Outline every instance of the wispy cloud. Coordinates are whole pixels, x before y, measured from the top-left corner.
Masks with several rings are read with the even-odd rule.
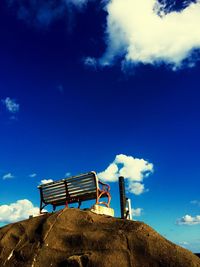
[[[98,177],[103,180],[106,181],[110,182],[114,182],[118,181],[118,176],[123,176],[128,182],[128,188],[129,192],[136,194],[134,195],[139,195],[145,192],[145,188],[143,182],[144,178],[149,176],[153,171],[153,164],[143,159],[133,158],[135,157],[124,155],[125,154],[121,154],[116,156],[114,161],[102,172],[98,173]]]
[[[200,241],[197,237],[197,239],[193,239],[191,237],[189,241],[184,241],[186,240],[177,242],[175,242],[179,245],[190,250],[191,251],[193,251],[195,253],[199,253],[200,245]]]
[[[14,203],[13,203],[6,205],[0,205],[0,222],[3,223],[9,223],[16,222],[21,220],[28,219],[29,215],[31,215],[35,216],[39,214],[39,208],[34,206],[31,201],[30,201],[26,199],[22,199],[24,200],[19,200]]]
[[[89,1],[92,1],[90,0],[65,0],[66,4],[67,2],[76,6],[80,8],[81,8],[86,5]]]
[[[133,207],[132,212],[133,218],[136,217],[138,217],[142,215],[143,208],[142,210],[142,208],[138,208],[134,209]]]
[[[96,60],[94,57],[87,57],[83,59],[84,64],[89,67],[96,69],[96,68],[98,64],[97,58]]]
[[[4,174],[2,178],[3,180],[10,179],[15,178],[13,177],[15,176],[10,173],[6,173],[8,174]]]
[[[189,4],[183,1],[183,8],[175,11],[170,7],[168,2],[172,3],[172,1],[142,0],[109,0],[106,9],[108,14],[107,19],[106,39],[107,45],[107,49],[104,55],[99,61],[101,65],[111,65],[114,63],[115,59],[120,57],[122,61],[122,66],[132,64],[136,65],[140,63],[156,65],[161,63],[165,63],[169,65],[174,69],[182,67],[185,62],[185,59],[188,59],[187,66],[194,66],[194,62],[198,59],[198,54],[191,56],[194,49],[200,49],[200,28],[196,26],[200,24],[200,1],[198,0]]]
[[[180,225],[195,225],[200,224],[200,215],[194,216],[194,217],[190,215],[186,215],[181,218],[177,220],[177,224]]]
[[[31,178],[33,178],[37,176],[37,174],[35,173],[33,173],[28,176]]]
[[[79,10],[82,10],[86,5],[89,0],[59,0],[55,1],[49,0],[50,1],[40,0],[29,0],[28,2],[25,0],[7,0],[8,6],[11,7],[15,8],[16,11],[17,9],[17,15],[20,20],[23,20],[32,25],[46,27],[56,20],[62,17],[66,17],[67,16],[67,12],[70,11],[71,13],[72,8],[75,8]]]
[[[186,241],[182,241],[178,243],[182,246],[186,246],[190,244]]]
[[[198,200],[192,200],[190,203],[194,205],[200,206],[200,201]]]
[[[181,241],[177,243],[179,245],[183,247],[184,248],[189,248],[190,244],[189,242],[185,241]]]
[[[2,100],[2,102],[5,106],[8,112],[12,113],[13,114],[17,113],[18,111],[19,113],[20,106],[16,101],[15,99],[11,99],[10,97],[6,97],[6,98]]]
[[[65,177],[68,177],[72,174],[70,172],[66,172],[65,175]]]
[[[40,184],[44,184],[49,183],[54,181],[51,179],[44,179],[40,181]]]

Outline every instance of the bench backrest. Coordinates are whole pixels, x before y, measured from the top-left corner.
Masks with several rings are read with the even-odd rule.
[[[95,172],[91,172],[89,173],[83,174],[76,176],[74,176],[57,181],[41,185],[39,187],[41,193],[41,197],[44,203],[47,204],[63,205],[67,201],[71,202],[72,203],[77,201],[78,198],[81,201],[95,198],[97,194],[98,186],[98,180],[97,176]]]

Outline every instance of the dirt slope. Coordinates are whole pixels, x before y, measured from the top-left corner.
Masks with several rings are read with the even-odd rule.
[[[84,211],[76,209],[65,209],[56,213],[48,214],[42,216],[6,226],[0,229],[0,266],[21,267],[21,266],[34,267],[48,267],[52,266],[65,267],[75,266],[80,267],[111,267],[130,267],[195,267],[200,266],[200,259],[188,251],[166,240],[151,228],[143,223],[123,220],[95,214],[89,211]]]

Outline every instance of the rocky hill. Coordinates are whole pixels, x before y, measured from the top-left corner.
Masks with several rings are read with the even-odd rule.
[[[89,211],[85,211],[76,209],[65,209],[55,213],[47,214],[0,228],[0,266],[13,267],[51,267],[49,266],[58,267],[112,267],[186,267],[195,267],[200,266],[200,259],[187,250],[180,247],[170,242],[161,236],[147,225],[141,222],[128,221],[95,214]]]

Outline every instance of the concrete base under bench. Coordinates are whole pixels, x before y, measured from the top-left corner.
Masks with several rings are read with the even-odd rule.
[[[114,209],[102,206],[95,204],[91,209],[91,211],[97,214],[100,214],[114,217]]]

